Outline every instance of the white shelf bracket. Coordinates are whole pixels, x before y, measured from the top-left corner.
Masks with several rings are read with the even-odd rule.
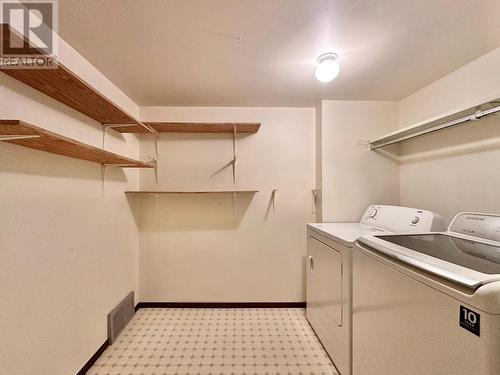
[[[150,158],[153,165],[153,166],[155,177],[156,184],[160,183],[159,182],[159,159],[156,157],[148,156],[148,158]]]
[[[315,214],[316,212],[317,202],[318,190],[316,189],[314,189],[310,192],[312,192],[312,214]]]
[[[160,155],[159,140],[159,133],[155,133],[157,134],[154,134],[155,140],[154,140],[156,156],[158,159]]]
[[[130,127],[137,126],[134,124],[102,124],[102,149],[105,149],[105,143],[107,130],[109,129],[125,127]]]
[[[105,186],[105,178],[106,172],[108,168],[118,168],[135,167],[134,165],[128,164],[101,164],[101,179],[102,195],[104,198]]]
[[[105,185],[105,178],[106,168],[107,168],[106,164],[101,164],[101,196],[104,197]]]
[[[40,136],[38,135],[0,135],[0,141],[5,141],[20,140],[25,139],[40,138]]]
[[[160,214],[159,213],[159,194],[157,193],[150,193],[153,198],[155,199],[156,215]]]
[[[236,144],[237,126],[235,125],[233,125],[233,135],[232,139],[233,151],[232,170],[233,179],[233,183],[236,183],[236,165],[237,161],[236,148]]]
[[[273,214],[276,214],[276,201],[277,193],[278,189],[273,189],[272,192],[271,196],[272,202],[272,208]]]
[[[233,199],[233,216],[236,216],[236,201],[237,193],[235,192],[232,193]]]

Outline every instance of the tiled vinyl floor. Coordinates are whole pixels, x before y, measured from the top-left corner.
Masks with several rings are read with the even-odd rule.
[[[336,375],[335,369],[306,320],[304,310],[291,308],[261,309],[205,309],[147,308],[140,309],[112,346],[105,351],[89,371],[88,375],[114,375],[118,374],[149,375],[183,375],[187,374],[220,375]]]

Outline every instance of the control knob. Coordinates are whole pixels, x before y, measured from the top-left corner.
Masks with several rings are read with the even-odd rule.
[[[369,212],[369,218],[373,218],[377,215],[378,211],[376,208],[372,208]]]
[[[415,216],[411,221],[412,224],[417,224],[419,221],[421,219],[417,216]]]

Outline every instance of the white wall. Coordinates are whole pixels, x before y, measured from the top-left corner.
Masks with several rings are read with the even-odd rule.
[[[399,204],[399,187],[398,164],[391,158],[382,153],[370,151],[364,141],[372,139],[384,134],[394,129],[397,123],[397,107],[395,102],[373,101],[322,101],[318,109],[321,113],[321,123],[316,125],[321,128],[321,141],[317,141],[317,159],[320,163],[321,175],[317,182],[321,193],[321,200],[322,222],[357,222],[368,205],[373,204]]]
[[[459,110],[500,95],[500,48],[398,102],[323,101],[315,108],[227,108],[139,107],[63,41],[59,54],[62,62],[127,111],[145,121],[262,121],[260,133],[248,136],[238,135],[238,183],[233,185],[230,167],[223,168],[232,158],[231,136],[218,134],[161,134],[160,185],[154,183],[152,170],[134,171],[111,170],[108,175],[105,198],[101,197],[100,168],[94,164],[0,142],[0,300],[4,303],[0,313],[0,363],[5,374],[72,374],[79,370],[106,338],[106,313],[132,289],[139,291],[141,301],[304,301],[305,223],[313,221],[357,221],[368,203],[399,204],[429,209],[441,213],[447,221],[460,210],[500,212],[500,202],[495,193],[500,189],[500,175],[494,172],[500,163],[500,123],[496,117],[402,144],[398,151],[400,166],[385,152],[371,152],[357,141],[371,139],[400,127],[452,110]],[[0,118],[20,119],[93,145],[101,145],[101,124],[0,73]],[[237,216],[232,216],[232,195],[203,195],[161,196],[158,214],[151,196],[125,197],[124,189],[258,189],[256,196],[237,196]],[[111,132],[106,143],[110,150],[135,158],[154,154],[151,138],[144,135],[140,153],[137,138]],[[311,190],[316,187],[322,190],[317,215],[313,215]],[[277,188],[276,213],[272,213],[270,197],[273,188]]]
[[[457,212],[467,210],[500,213],[500,200],[497,195],[500,188],[500,175],[496,171],[500,163],[500,116],[495,116],[438,133],[426,136],[401,144],[400,184],[401,204],[429,209],[440,213],[448,223]],[[399,126],[404,127],[416,122],[451,111],[460,110],[494,98],[500,98],[500,47],[413,94],[399,102]]]
[[[106,339],[106,314],[131,290],[138,290],[138,229],[123,191],[127,188],[138,188],[138,171],[111,170],[108,174],[105,197],[101,198],[100,165],[0,142],[0,298],[2,305],[0,312],[0,373],[9,375],[74,374],[85,364]],[[101,146],[101,125],[79,113],[0,72],[0,119],[19,119],[96,146]],[[110,134],[106,142],[110,150],[133,157],[139,157],[139,146],[136,137]]]
[[[314,187],[314,138],[315,108],[200,108],[178,107],[143,107],[141,115],[142,121],[255,121],[263,123],[258,134],[237,137],[237,183],[233,184],[230,166],[217,172],[232,159],[232,139],[230,134],[161,134],[160,185],[155,185],[151,171],[141,171],[141,188],[146,189],[255,189],[260,191],[254,196],[237,196],[237,217],[232,217],[232,195],[209,195],[161,196],[159,214],[155,213],[154,199],[148,196],[130,198],[140,222],[141,238],[140,263],[141,301],[304,301],[304,260],[306,253],[306,223],[314,220],[311,191]],[[154,153],[152,142],[145,140],[141,145],[142,156]],[[275,214],[271,211],[270,201],[271,193],[274,188],[278,189]]]

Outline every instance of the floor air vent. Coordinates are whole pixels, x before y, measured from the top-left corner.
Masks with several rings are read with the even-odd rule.
[[[134,293],[132,290],[108,315],[108,341],[110,345],[114,342],[120,333],[125,327],[132,318],[134,314]]]

